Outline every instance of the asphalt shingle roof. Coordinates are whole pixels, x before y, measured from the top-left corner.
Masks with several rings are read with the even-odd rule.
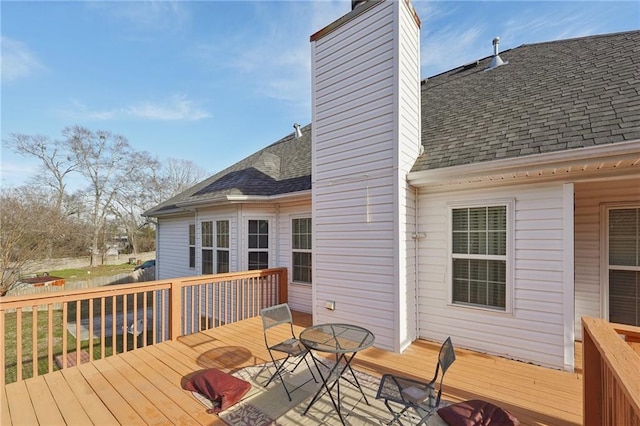
[[[500,56],[507,64],[486,72],[491,56],[479,61],[477,66],[461,67],[428,79],[422,84],[422,142],[425,153],[415,162],[412,172],[550,152],[568,150],[640,139],[640,31],[629,32],[526,45],[502,52]]]
[[[640,139],[640,31],[620,33],[525,45],[499,53],[507,64],[486,72],[491,56],[422,81],[422,141],[424,152],[413,165],[412,172],[616,143]],[[311,189],[311,124],[302,129],[303,135],[297,139],[291,134],[146,212],[150,216],[177,211],[181,203],[199,203],[221,199],[230,195],[270,196],[307,190]]]
[[[144,214],[151,216],[157,214],[168,213],[177,209],[179,204],[184,202],[193,203],[234,195],[269,196],[302,191],[311,189],[311,124],[301,128],[302,134],[298,139],[291,134],[201,182],[170,199],[149,210]]]

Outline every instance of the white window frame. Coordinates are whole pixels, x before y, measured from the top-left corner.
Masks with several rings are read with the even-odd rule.
[[[215,249],[214,262],[216,273],[221,273],[218,268],[219,264],[219,260],[218,258],[219,252],[227,252],[228,260],[228,271],[224,272],[231,272],[231,220],[227,219],[216,219],[214,222],[214,239]],[[218,222],[227,222],[228,231],[227,235],[228,241],[227,247],[218,246],[218,239],[219,235],[218,230]]]
[[[515,267],[515,199],[509,198],[507,199],[490,199],[479,201],[468,201],[452,202],[447,204],[447,239],[448,243],[446,263],[446,281],[448,297],[447,302],[448,306],[456,308],[473,310],[490,314],[503,315],[513,315],[513,307]],[[496,206],[506,206],[506,246],[504,260],[506,261],[505,270],[505,306],[504,310],[487,306],[469,304],[453,303],[453,276],[452,263],[454,257],[453,248],[453,233],[452,212],[456,209],[486,207],[493,207]],[[486,259],[497,258],[496,256],[482,255],[466,255],[465,258],[477,258]],[[498,256],[501,260],[504,256]]]
[[[636,202],[621,202],[619,203],[605,203],[600,205],[600,226],[600,272],[601,292],[600,296],[603,318],[609,321],[610,317],[609,282],[609,214],[610,210],[636,208],[640,208],[640,204]],[[628,270],[636,271],[640,268],[630,267]],[[616,269],[628,269],[625,267],[620,267]]]
[[[198,264],[197,259],[197,242],[198,234],[195,222],[188,224],[187,240],[188,244],[188,268],[195,270]],[[193,238],[194,236],[193,244],[191,244],[191,227],[193,227]],[[193,248],[193,265],[191,265],[191,252]]]
[[[310,282],[298,281],[294,280],[294,252],[309,253],[311,256],[311,267],[313,268],[313,221],[311,215],[312,214],[300,214],[298,215],[290,215],[290,244],[291,252],[290,256],[291,262],[290,274],[291,278],[291,282],[294,283],[307,286],[311,286],[313,282],[313,269],[311,271]],[[305,219],[310,221],[311,229],[311,248],[307,249],[295,249],[293,246],[293,241],[294,229],[293,224],[294,220],[299,220],[301,219]]]
[[[205,274],[203,266],[204,260],[204,250],[211,252],[211,274],[214,274],[216,265],[215,260],[215,243],[216,239],[215,230],[215,220],[212,219],[200,220],[200,274]],[[211,245],[205,245],[204,240],[203,226],[206,222],[211,224]],[[209,272],[206,273],[209,274]]]
[[[272,267],[274,259],[274,233],[275,231],[273,218],[268,216],[249,216],[244,218],[243,222],[244,226],[243,244],[244,250],[244,268],[249,271],[249,253],[254,252],[262,252],[266,251],[268,254],[268,268]],[[268,243],[269,247],[266,250],[261,248],[257,249],[249,248],[249,222],[253,220],[266,221],[268,224],[269,231],[268,236]]]

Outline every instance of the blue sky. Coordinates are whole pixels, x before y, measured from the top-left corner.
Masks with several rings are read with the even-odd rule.
[[[213,174],[293,131],[293,123],[308,124],[311,119],[310,92],[310,35],[350,10],[350,0],[286,1],[76,1],[1,1],[1,130],[3,142],[12,133],[41,134],[58,139],[64,126],[79,125],[95,130],[106,130],[125,136],[136,150],[147,150],[161,159],[174,158],[190,160]],[[638,29],[640,25],[640,1],[531,1],[412,1],[421,19],[422,78],[427,77],[492,54],[491,39],[501,36],[501,51],[524,44]],[[2,186],[23,184],[38,164],[11,153],[3,143],[1,153]]]

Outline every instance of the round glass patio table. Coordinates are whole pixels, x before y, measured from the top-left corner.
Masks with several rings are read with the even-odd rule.
[[[350,365],[352,360],[358,352],[372,346],[375,341],[375,336],[371,331],[356,325],[340,323],[317,324],[307,328],[300,333],[299,339],[309,350],[313,360],[322,380],[322,385],[312,399],[304,412],[305,416],[311,406],[325,394],[329,395],[343,425],[344,421],[341,411],[340,393],[340,380],[344,379],[359,389],[365,401],[369,405],[368,401]],[[335,354],[335,364],[328,367],[324,358],[319,358],[315,352]],[[328,373],[323,374],[320,365],[330,368]],[[337,399],[330,392],[337,387]],[[344,376],[347,371],[351,372],[352,380]]]

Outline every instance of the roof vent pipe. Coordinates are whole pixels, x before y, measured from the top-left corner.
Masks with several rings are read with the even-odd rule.
[[[508,62],[504,62],[500,57],[498,53],[499,53],[499,45],[500,39],[499,37],[495,37],[492,42],[494,50],[493,56],[489,65],[485,70],[486,71],[490,70],[502,65],[508,64]]]
[[[354,9],[363,3],[364,3],[368,0],[352,0],[351,3],[352,10]]]
[[[294,135],[296,139],[301,137],[302,136],[302,132],[299,124],[298,123],[294,123],[293,128],[294,126],[295,131]]]

